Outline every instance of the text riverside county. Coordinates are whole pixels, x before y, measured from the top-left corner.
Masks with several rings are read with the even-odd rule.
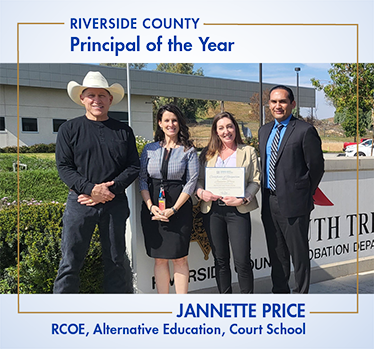
[[[70,23],[70,29],[138,29],[138,18],[71,18]],[[149,29],[196,29],[200,18],[147,18],[140,20],[142,28]]]

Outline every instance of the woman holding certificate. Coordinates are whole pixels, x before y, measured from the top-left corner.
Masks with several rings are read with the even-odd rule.
[[[200,171],[198,184],[197,195],[201,200],[201,210],[203,214],[204,224],[211,246],[215,264],[217,286],[220,293],[232,293],[230,261],[230,244],[233,253],[234,263],[237,274],[241,293],[253,293],[253,274],[251,266],[250,253],[251,227],[250,212],[259,206],[255,196],[260,187],[260,173],[257,156],[254,148],[243,143],[237,123],[232,114],[223,111],[214,117],[208,146],[204,148],[200,156]],[[226,193],[233,191],[234,195]],[[229,187],[226,183],[229,178]]]
[[[174,280],[176,293],[187,293],[188,287],[189,270],[187,257],[192,229],[192,204],[190,196],[195,192],[199,168],[197,154],[192,142],[189,138],[189,132],[182,113],[178,107],[173,105],[165,105],[158,110],[157,117],[157,128],[154,138],[155,142],[146,145],[141,155],[141,168],[139,176],[140,189],[143,200],[141,215],[141,221],[144,235],[146,251],[149,256],[155,259],[154,271],[158,293],[169,293],[170,274],[169,267],[169,260],[172,260],[174,268]]]

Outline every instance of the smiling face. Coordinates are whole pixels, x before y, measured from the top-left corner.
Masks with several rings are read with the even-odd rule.
[[[97,121],[104,121],[108,119],[108,114],[109,108],[112,102],[113,98],[107,90],[99,88],[88,88],[84,90],[80,97],[82,103],[86,109],[86,118]]]
[[[279,122],[286,120],[289,117],[296,105],[295,101],[291,102],[287,91],[283,89],[277,89],[272,91],[270,96],[269,103],[269,107],[272,114],[275,119]]]
[[[236,134],[235,127],[232,121],[227,117],[223,117],[222,119],[218,120],[216,127],[216,132],[218,136],[224,145],[229,146],[236,143],[235,142]]]
[[[173,139],[177,138],[180,129],[178,120],[177,116],[173,113],[166,110],[162,115],[162,117],[159,123],[160,128],[162,129],[166,137]]]

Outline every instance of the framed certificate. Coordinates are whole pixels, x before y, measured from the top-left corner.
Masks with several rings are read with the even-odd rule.
[[[213,194],[223,196],[245,197],[245,167],[205,167],[205,189],[212,192]]]

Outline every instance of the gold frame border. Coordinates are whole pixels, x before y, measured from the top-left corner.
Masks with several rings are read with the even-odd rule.
[[[19,167],[17,167],[17,257],[18,261],[17,266],[17,309],[19,314],[172,314],[172,312],[22,312],[20,309],[20,295],[19,291],[20,277],[19,269],[20,251],[19,226],[20,210],[19,175]],[[333,23],[317,24],[294,23],[288,24],[260,23],[204,23],[204,25],[211,26],[297,26],[356,26],[356,32],[357,50],[356,55],[357,61],[356,65],[357,83],[357,102],[356,117],[357,121],[356,128],[356,137],[359,138],[359,120],[358,122],[359,114],[358,110],[359,106],[359,71],[358,67],[359,61],[359,24],[331,24]],[[17,161],[19,164],[19,134],[20,130],[19,99],[19,78],[20,32],[20,25],[63,25],[66,23],[30,22],[18,22],[17,25]],[[324,311],[310,311],[310,314],[359,314],[359,251],[357,248],[356,259],[356,311],[351,312],[343,311],[336,311],[332,312]],[[356,242],[359,243],[359,222],[358,218],[359,208],[359,157],[357,154],[356,159],[356,174],[357,178],[356,182],[357,200],[356,229]]]

